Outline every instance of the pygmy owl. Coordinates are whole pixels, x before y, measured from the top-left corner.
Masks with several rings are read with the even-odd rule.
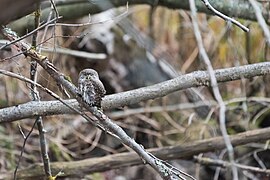
[[[99,108],[101,108],[101,101],[103,97],[104,97],[106,92],[104,87],[102,83],[99,78],[98,74],[95,70],[91,69],[85,69],[80,72],[78,82],[78,93],[81,95],[85,102],[91,106],[95,106]]]

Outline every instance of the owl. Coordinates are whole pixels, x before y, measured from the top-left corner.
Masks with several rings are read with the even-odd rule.
[[[80,72],[78,82],[78,93],[81,95],[85,102],[91,106],[95,106],[99,108],[101,108],[101,101],[102,99],[105,95],[106,91],[102,83],[99,78],[98,74],[95,70],[91,69],[85,69]]]

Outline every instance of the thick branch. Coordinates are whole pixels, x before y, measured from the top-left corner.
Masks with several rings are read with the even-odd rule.
[[[112,8],[111,4],[107,6],[102,5],[102,10],[97,5],[98,2],[94,3],[90,3],[89,1],[83,1],[75,0],[71,1],[62,2],[58,3],[57,8],[60,16],[63,16],[63,20],[69,20],[79,18],[86,15],[98,13],[106,10]],[[254,10],[247,1],[233,1],[229,2],[214,0],[216,1],[211,1],[211,5],[216,9],[225,14],[231,17],[236,17],[245,19],[250,20],[256,20],[256,16]],[[180,9],[189,10],[189,0],[158,0],[160,1],[152,0],[134,0],[129,2],[129,4],[148,4],[154,6],[158,5],[167,7],[173,9]],[[14,30],[20,34],[24,34],[25,32],[33,27],[33,23],[32,19],[30,19],[34,17],[27,17],[18,20],[8,25]],[[196,6],[199,12],[210,14],[214,14],[208,10],[206,6],[200,0],[196,0]],[[127,2],[126,0],[111,0],[112,4],[116,7],[125,6]],[[50,11],[50,6],[42,12],[42,18],[43,22],[47,18]],[[264,18],[267,19],[268,17],[268,10],[262,10]],[[106,1],[103,0],[102,3],[107,4]]]
[[[192,87],[204,86],[209,86],[209,74],[205,71],[197,71],[195,72],[180,76],[171,80],[166,81],[154,85],[133,90],[111,95],[107,95],[102,102],[103,109],[110,109],[138,103],[146,100],[158,98],[180,90],[186,89]],[[71,109],[67,107],[62,103],[58,101],[43,101],[39,102],[31,102],[6,108],[0,109],[0,122],[8,122],[16,120],[21,119],[32,117],[39,115],[43,116],[47,115],[66,114],[75,113]],[[270,73],[270,62],[263,62],[265,63],[260,63],[230,68],[221,69],[214,71],[218,82],[224,82],[236,80],[243,78],[252,78],[250,77],[265,75]],[[66,102],[73,107],[78,107],[77,101],[73,99],[69,100],[66,100]]]
[[[84,174],[86,174],[120,168],[129,166],[142,164],[141,158],[135,153],[131,152],[127,153],[121,153],[113,155],[109,155],[104,157],[87,159],[79,161],[71,162],[60,162],[52,163],[51,165],[53,173],[56,174],[61,171],[64,172],[63,176],[72,176],[79,177]],[[195,155],[202,153],[207,152],[224,149],[225,148],[225,144],[222,137],[218,137],[205,140],[197,141],[185,144],[174,146],[165,147],[146,150],[159,158],[166,160],[179,159],[188,159]],[[237,146],[246,144],[254,142],[262,142],[268,140],[270,137],[270,128],[249,131],[235,135],[230,136],[230,139],[233,145],[233,146]],[[42,164],[37,164],[26,169],[18,171],[18,178],[22,178],[25,179],[29,178],[31,179],[44,176],[42,170]],[[0,179],[9,179],[10,175],[0,175]]]
[[[1,0],[0,5],[0,25],[4,25],[8,23],[13,20],[15,20],[30,13],[34,11],[36,6],[34,5],[38,4],[38,1],[34,0],[25,0],[23,1],[19,0]]]

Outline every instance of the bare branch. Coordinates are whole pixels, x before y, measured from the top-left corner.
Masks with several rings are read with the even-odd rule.
[[[205,86],[209,86],[210,79],[209,75],[207,71],[196,71],[182,76],[150,86],[111,95],[107,95],[102,102],[103,109],[111,109],[139,103],[139,102],[162,97],[174,92],[185,89],[193,87]],[[65,105],[58,101],[42,101],[40,102],[29,102],[22,104],[10,107],[0,109],[0,123],[4,122],[8,122],[12,121],[36,116],[37,115],[42,115],[71,114],[75,112],[69,108]],[[251,78],[256,76],[260,76],[270,74],[270,62],[264,62],[248,65],[242,66],[215,70],[215,75],[218,82],[226,82],[236,80],[243,78]],[[75,99],[62,101],[73,108],[78,108],[78,103]],[[3,70],[0,70],[0,73],[3,73]]]
[[[249,32],[249,29],[243,25],[238,21],[236,21],[236,20],[225,15],[217,10],[210,4],[208,0],[202,0],[202,1],[209,10],[210,10],[216,15],[227,21],[231,22],[239,27],[246,32]]]
[[[195,156],[194,158],[198,163],[203,164],[209,166],[217,166],[221,167],[226,168],[230,166],[231,166],[229,162],[218,159],[214,159],[202,157]],[[266,174],[270,175],[270,169],[263,169],[256,167],[243,165],[238,163],[235,163],[235,166],[240,169],[249,171],[253,172]]]
[[[85,159],[80,161],[66,162],[59,162],[51,163],[53,174],[61,171],[65,173],[59,176],[68,177],[80,177],[82,173],[88,174],[96,172],[100,172],[113,169],[142,164],[141,158],[137,154],[133,152],[128,152],[105,156],[100,158],[95,158]],[[181,159],[189,159],[198,154],[208,152],[224,149],[226,147],[222,137],[216,137],[208,139],[197,141],[179,145],[173,146],[164,147],[152,149],[147,149],[147,151],[162,159],[166,160]],[[238,146],[243,145],[254,142],[260,142],[267,141],[270,137],[270,128],[263,128],[265,129],[254,130],[248,131],[234,135],[229,136],[233,146]],[[31,178],[44,177],[42,164],[39,163],[18,172],[18,178]],[[8,174],[1,174],[0,179],[9,179],[10,175]]]
[[[269,47],[270,43],[270,32],[267,24],[262,14],[262,12],[257,1],[253,0],[249,0],[250,3],[254,9],[256,16],[257,20],[263,31],[266,39],[266,41],[268,44]]]
[[[123,0],[114,1],[114,7],[110,6],[106,6],[105,9],[100,9],[96,3],[91,3],[87,0],[78,1],[78,0],[72,1],[56,1],[56,7],[59,13],[59,16],[63,16],[63,20],[74,19],[84,16],[87,16],[89,13],[94,14],[99,13],[108,9],[121,6],[125,6],[127,1]],[[232,1],[229,3],[225,1],[221,1],[215,0],[217,1],[211,1],[212,6],[225,14],[229,15],[231,17],[236,17],[256,21],[256,16],[254,10],[250,5],[250,4],[245,1]],[[134,0],[129,2],[130,5],[141,4],[147,4],[151,6],[164,6],[173,9],[178,9],[189,10],[189,0],[183,0],[179,1],[175,0],[174,1],[162,0],[157,1],[142,0]],[[31,24],[31,20],[34,17],[26,17],[28,18],[23,18],[13,22],[9,24],[11,28],[15,30],[20,34],[24,33],[26,29],[29,29],[29,27],[33,27],[33,24]],[[207,13],[208,14],[213,14],[213,12],[208,9],[205,4],[201,3],[201,0],[196,0],[196,6],[199,12]],[[46,20],[51,10],[49,2],[47,4],[47,8],[44,9],[42,13],[42,21]],[[268,14],[268,10],[263,11],[263,15],[267,20]],[[107,0],[102,0],[101,3],[107,2]],[[80,9],[80,11],[76,10]],[[27,15],[28,13],[24,14]],[[30,22],[30,23],[25,22]]]
[[[40,149],[44,167],[44,171],[47,179],[48,179],[52,176],[50,164],[50,161],[48,153],[48,145],[47,143],[45,131],[43,123],[43,117],[41,116],[37,116],[35,121],[39,132]],[[40,27],[40,18],[41,12],[40,1],[38,1],[37,8],[35,12],[35,32],[33,32],[32,41],[32,48],[36,49],[37,47],[38,28]],[[33,59],[31,59],[30,64],[30,77],[33,82],[37,82],[37,67],[38,69],[37,62]],[[36,86],[35,84],[31,84],[31,90],[30,88],[31,96],[33,101],[40,101],[39,91],[38,91]],[[16,180],[16,174],[14,176]]]
[[[92,59],[105,60],[107,57],[108,56],[104,53],[91,53],[83,51],[74,50],[62,48],[48,48],[44,47],[40,49],[44,52],[58,53],[61,54],[69,55],[77,57],[81,57],[91,59],[88,61],[92,61]]]
[[[23,142],[22,148],[20,154],[20,155],[17,162],[13,175],[13,179],[16,179],[17,177],[17,172],[19,168],[20,163],[23,156],[23,152],[24,153],[27,140],[30,136],[33,131],[37,121],[37,119],[32,126],[30,130],[26,136],[24,134],[20,126],[19,127],[20,131],[23,136],[24,141]]]
[[[0,46],[0,50],[4,49],[6,47],[11,46],[9,45],[14,44],[24,39],[37,32],[43,28],[47,26],[53,22],[54,22],[61,18],[62,17],[59,17],[55,18],[47,22],[35,29],[29,33],[28,33],[25,35],[19,38],[14,39],[14,40],[9,43],[4,45],[1,47]]]
[[[81,96],[77,92],[77,87],[73,85],[70,81],[68,81],[65,75],[59,72],[57,68],[51,63],[47,57],[40,54],[33,49],[29,48],[29,44],[23,43],[17,43],[16,45],[25,55],[30,57],[36,61],[39,65],[43,67],[52,78],[59,84],[66,88],[76,99],[81,105],[94,115],[97,119],[97,123],[101,125],[107,131],[116,135],[122,143],[133,149],[136,153],[140,155],[142,159],[158,172],[161,177],[165,179],[172,179],[175,177],[180,177],[186,173],[182,173],[179,169],[176,174],[172,169],[157,158],[146,152],[142,146],[135,142],[135,140],[128,136],[122,128],[117,125],[106,115],[96,107],[89,106]],[[5,32],[5,28],[2,33],[9,39],[13,40],[13,33]]]
[[[192,23],[195,36],[197,42],[200,55],[203,61],[207,67],[208,73],[209,71],[211,85],[215,99],[216,99],[219,105],[219,115],[220,129],[224,139],[228,153],[229,159],[231,163],[231,167],[232,171],[233,179],[236,180],[238,179],[238,173],[237,169],[235,165],[234,154],[233,148],[227,133],[225,118],[226,107],[219,90],[213,67],[204,47],[201,34],[200,34],[197,16],[195,2],[194,0],[189,0],[190,4]],[[224,18],[226,18],[221,13],[212,8],[212,7],[207,0],[203,0],[209,8],[213,11],[218,15]]]

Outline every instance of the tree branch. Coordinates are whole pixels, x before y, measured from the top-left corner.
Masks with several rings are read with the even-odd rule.
[[[111,95],[107,95],[102,102],[103,109],[111,109],[128,105],[139,103],[139,102],[162,97],[167,95],[176,91],[183,90],[192,87],[205,86],[209,86],[210,78],[207,71],[197,71],[184,75],[182,75],[173,79],[156,84],[151,86],[145,87]],[[58,101],[43,101],[39,102],[29,102],[22,104],[10,107],[0,109],[0,123],[13,121],[26,118],[33,117],[39,115],[43,116],[47,115],[68,114],[75,113],[70,108]],[[222,69],[216,70],[215,71],[216,78],[218,82],[225,82],[229,81],[238,80],[242,78],[248,78],[270,74],[270,62],[263,62],[254,64]],[[78,103],[74,98],[69,100],[65,100],[65,103],[69,104],[71,107],[78,108]]]
[[[75,0],[73,1],[68,1],[56,3],[56,6],[59,13],[59,16],[63,16],[63,20],[69,20],[79,18],[90,14],[94,14],[113,8],[112,6],[103,6],[102,9],[95,3],[91,3],[87,0],[83,0],[79,1]],[[250,20],[257,21],[256,16],[254,10],[247,1],[232,1],[229,3],[225,1],[221,1],[215,0],[216,1],[211,1],[211,5],[216,9],[230,17],[235,17]],[[156,2],[155,0],[134,0],[129,2],[130,5],[147,4],[153,6],[162,6],[167,7],[173,9],[178,9],[189,10],[189,0],[170,0],[172,1],[164,0],[160,0]],[[11,28],[20,34],[23,34],[32,27],[33,29],[33,22],[35,22],[30,19],[34,17],[25,17],[13,22],[9,24],[10,29]],[[195,0],[198,12],[209,14],[214,14],[199,0]],[[111,3],[115,6],[113,7],[125,6],[127,2],[126,0],[111,0]],[[51,10],[48,4],[48,8],[46,8],[42,11],[42,15],[41,20],[45,21],[48,16]],[[262,10],[264,19],[267,19],[268,15],[268,11],[263,9]],[[102,3],[106,4],[106,0],[103,0]],[[80,9],[80,11],[77,10]]]
[[[228,136],[228,134],[226,126],[226,106],[221,95],[218,85],[214,70],[210,60],[204,47],[202,37],[200,32],[198,23],[197,12],[194,0],[189,0],[190,4],[191,14],[191,16],[195,38],[197,42],[198,47],[200,56],[202,60],[206,66],[209,73],[211,86],[212,88],[213,94],[219,106],[219,123],[221,132],[225,142],[228,153],[228,156],[231,164],[232,176],[233,180],[237,180],[238,178],[238,173],[237,169],[235,165],[234,155],[234,151],[232,145]],[[214,10],[210,3],[209,5],[208,0],[202,0],[205,4],[210,9],[216,14],[223,18],[225,18],[221,12]]]
[[[100,172],[108,170],[120,168],[142,164],[141,158],[137,154],[133,152],[129,152],[125,153],[121,153],[98,158],[93,158],[70,162],[57,162],[51,163],[52,170],[55,175],[60,171],[65,172],[60,176],[70,177],[81,177],[82,174],[88,174],[96,172]],[[165,160],[182,159],[189,159],[198,154],[212,151],[221,150],[226,147],[222,137],[217,137],[208,139],[192,142],[180,145],[151,149],[146,150],[156,156]],[[267,141],[270,137],[270,128],[263,129],[255,130],[248,131],[234,135],[229,136],[233,146],[238,146],[254,142],[260,142]],[[26,179],[29,178],[31,179],[40,177],[44,177],[43,171],[41,162],[32,166],[28,168],[18,171],[18,178]],[[9,179],[10,174],[0,174],[0,179]]]
[[[200,157],[196,156],[198,157],[194,157],[195,161],[203,165],[211,166],[215,166],[225,168],[227,168],[232,165],[229,162],[218,159],[213,159],[204,157]],[[270,175],[270,169],[264,169],[256,167],[243,165],[244,164],[235,163],[235,166],[240,169],[257,173],[261,173]]]
[[[28,14],[34,11],[36,6],[34,5],[38,4],[38,1],[34,0],[27,0],[23,1],[17,0],[1,0],[0,5],[0,25],[4,25],[8,23],[13,20],[15,20]]]
[[[49,61],[48,57],[42,55],[37,52],[33,49],[27,43],[21,42],[14,45],[23,52],[25,56],[29,57],[37,62],[56,82],[56,83],[60,84],[70,92],[76,99],[80,104],[82,106],[98,119],[91,122],[92,124],[97,125],[97,124],[103,127],[107,131],[115,135],[118,139],[122,143],[126,145],[132,149],[141,157],[145,164],[149,164],[163,179],[168,179],[168,180],[177,178],[184,179],[182,176],[185,176],[194,179],[193,177],[180,170],[176,168],[172,168],[172,166],[165,163],[161,160],[152,155],[145,151],[143,147],[140,144],[136,143],[134,139],[127,135],[123,129],[117,125],[106,115],[100,110],[96,107],[89,106],[83,98],[83,97],[78,94],[77,87],[72,84],[64,74],[60,73],[58,69]],[[19,38],[13,34],[10,30],[3,29],[3,34],[7,39],[12,40]]]

